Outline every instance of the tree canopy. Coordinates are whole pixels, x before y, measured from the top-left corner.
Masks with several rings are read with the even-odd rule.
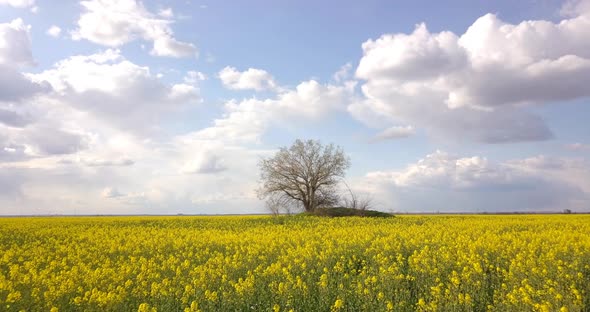
[[[273,157],[261,159],[259,163],[261,174],[262,185],[259,191],[259,197],[268,199],[274,205],[296,205],[301,207],[307,212],[313,212],[319,207],[328,207],[338,203],[337,185],[344,176],[346,171],[350,166],[350,160],[344,153],[341,147],[332,144],[324,145],[316,140],[297,140],[289,147],[281,147]]]

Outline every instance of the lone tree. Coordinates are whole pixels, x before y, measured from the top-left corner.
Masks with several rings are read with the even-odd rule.
[[[273,157],[262,159],[259,164],[261,174],[262,186],[259,190],[259,195],[262,199],[267,198],[271,204],[275,206],[279,205],[289,207],[294,205],[302,207],[307,212],[313,212],[319,207],[327,207],[335,205],[338,201],[337,186],[340,178],[345,176],[345,172],[350,166],[350,161],[341,148],[331,144],[324,146],[319,141],[311,140],[304,141],[296,140],[290,148],[282,147]]]

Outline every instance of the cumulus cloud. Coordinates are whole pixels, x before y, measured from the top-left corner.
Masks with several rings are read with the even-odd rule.
[[[411,34],[387,34],[363,44],[363,56],[356,70],[356,76],[364,81],[361,90],[367,99],[355,103],[348,108],[352,115],[365,122],[371,122],[376,116],[387,119],[391,123],[407,123],[426,129],[427,133],[490,143],[542,140],[551,138],[552,134],[543,119],[533,113],[527,106],[564,101],[590,96],[590,92],[585,83],[590,79],[590,33],[586,31],[590,25],[590,20],[587,15],[581,15],[555,23],[547,21],[527,21],[514,25],[502,21],[491,13],[478,18],[460,37],[449,31],[430,33],[425,24],[419,24]]]
[[[254,98],[237,101],[233,100],[226,103],[226,112],[223,117],[214,120],[214,125],[191,134],[193,136],[200,139],[251,142],[258,142],[262,134],[267,130],[270,125],[280,125],[291,124],[295,121],[314,121],[324,117],[329,113],[344,109],[353,97],[354,84],[342,85],[323,85],[314,80],[301,82],[295,89],[285,91],[272,98],[261,100]]]
[[[74,40],[85,39],[98,44],[111,47],[119,47],[138,38],[154,43],[150,54],[157,56],[180,57],[197,56],[197,48],[191,43],[179,41],[175,38],[170,26],[172,22],[172,11],[160,11],[159,17],[146,9],[141,2],[134,0],[115,1],[111,0],[90,0],[81,2],[83,11],[77,23],[79,27],[71,33]]]
[[[7,135],[2,132],[6,131],[0,131],[0,163],[10,161],[18,161],[26,158],[27,156],[25,151],[27,147],[20,142],[14,140]]]
[[[190,85],[194,85],[198,84],[198,82],[202,81],[207,80],[207,76],[203,73],[198,71],[188,71],[183,79],[186,84]]]
[[[30,26],[25,24],[21,19],[16,19],[8,23],[0,24],[0,160],[14,162],[44,155],[66,154],[83,148],[85,144],[81,136],[59,126],[51,125],[47,122],[41,123],[37,122],[42,113],[38,113],[32,106],[31,99],[51,92],[51,86],[43,80],[34,81],[27,75],[21,73],[21,67],[34,65],[31,49],[30,33]]]
[[[349,79],[351,75],[352,65],[351,63],[347,63],[341,67],[333,76],[333,79],[337,82],[343,82]]]
[[[86,165],[92,167],[114,166],[130,166],[134,164],[135,162],[134,160],[127,158],[120,158],[118,159],[86,159],[81,162],[85,164]]]
[[[37,84],[19,71],[20,67],[34,65],[35,63],[32,55],[30,35],[30,25],[26,25],[22,19],[16,19],[8,23],[0,23],[0,102],[17,102],[29,98],[35,94],[48,91],[50,89],[48,85],[40,80]],[[6,120],[7,114],[6,110],[2,119]]]
[[[30,142],[30,154],[35,156],[52,155],[57,155],[70,154],[86,148],[87,144],[87,138],[82,134],[76,133],[63,129],[58,128],[48,125],[41,124],[26,128],[22,133],[23,141]]]
[[[218,73],[219,80],[220,79],[225,87],[234,90],[249,90],[249,89],[258,91],[267,90],[276,90],[278,87],[272,76],[265,70],[253,68],[248,68],[246,71],[240,72],[236,68],[227,66]]]
[[[52,37],[58,38],[61,33],[61,28],[55,25],[52,25],[51,27],[47,29],[46,34]]]
[[[561,8],[560,12],[562,16],[571,17],[575,17],[581,15],[586,14],[590,12],[590,1],[586,0],[567,0],[569,1],[565,1],[565,2]]]
[[[106,187],[108,188],[104,188],[101,193],[102,197],[109,198],[114,198],[124,196],[124,194],[119,191],[115,188],[111,187]]]
[[[165,8],[167,9],[163,9],[159,10],[158,15],[164,18],[169,19],[170,19],[174,17],[174,13],[172,8]]]
[[[7,126],[20,128],[23,127],[32,122],[32,118],[29,116],[23,115],[13,111],[5,109],[0,108],[0,123],[1,123]]]
[[[542,156],[504,162],[493,162],[484,157],[461,157],[438,151],[401,170],[368,172],[361,184],[366,191],[372,192],[385,202],[392,203],[391,209],[428,212],[477,211],[481,212],[514,211],[560,211],[565,208],[584,209],[581,203],[590,204],[590,189],[582,177],[590,178],[590,173],[586,168],[580,176],[572,179],[571,170],[583,168],[587,165],[564,159],[552,159]],[[556,163],[568,165],[556,167]]]
[[[35,0],[0,0],[0,5],[6,5],[11,6],[17,8],[33,8],[35,5]]]
[[[45,158],[50,158],[54,156],[63,155],[74,154],[87,149],[92,141],[91,134],[78,126],[71,125],[71,120],[59,120],[59,118],[70,117],[66,115],[61,115],[54,119],[50,110],[41,112],[46,116],[20,115],[10,111],[0,111],[0,164],[3,162],[20,162]]]
[[[377,134],[372,140],[372,142],[397,139],[410,137],[415,134],[415,129],[411,126],[394,126],[386,129]]]
[[[206,174],[217,173],[223,171],[227,169],[222,158],[212,152],[208,151],[204,151],[186,163],[182,169],[182,173],[191,173]]]
[[[130,130],[136,133],[153,131],[159,127],[159,121],[163,114],[177,111],[200,101],[197,87],[182,83],[170,85],[164,83],[146,67],[135,64],[125,59],[118,50],[110,49],[97,54],[72,56],[55,64],[53,68],[30,76],[37,81],[48,81],[55,91],[53,98],[58,101],[66,103],[73,108],[91,113],[105,121],[118,127]]]
[[[76,163],[88,168],[129,166],[135,163],[128,157],[122,158],[118,155],[129,155],[135,158],[144,151],[135,140],[119,139],[128,134],[147,140],[161,134],[161,124],[166,119],[200,102],[197,86],[185,83],[169,84],[163,82],[146,67],[135,64],[123,58],[118,50],[108,50],[96,54],[72,56],[57,63],[51,68],[36,74],[22,74],[14,67],[0,73],[0,81],[10,74],[6,83],[0,84],[0,90],[7,88],[6,92],[0,92],[0,160],[7,162],[22,162],[18,166],[36,166],[51,167],[51,159],[63,155],[72,155],[81,160]]]
[[[0,101],[0,174],[10,171],[14,178],[12,190],[0,199],[0,214],[10,214],[14,206],[25,214],[54,213],[134,213],[166,212],[194,208],[191,198],[217,191],[226,191],[230,194],[243,191],[243,185],[253,177],[245,171],[235,170],[240,176],[213,183],[211,175],[188,175],[181,172],[181,167],[189,161],[204,144],[178,143],[169,140],[171,134],[160,135],[158,131],[165,120],[200,102],[197,83],[205,76],[197,71],[187,73],[185,80],[175,84],[164,82],[147,67],[135,64],[121,56],[119,50],[108,50],[96,54],[71,56],[36,74],[20,74],[25,79],[45,84],[48,89],[29,98],[24,97],[18,102]],[[200,170],[221,173],[222,166],[247,162],[246,158],[257,159],[253,156],[228,157],[221,148],[214,152],[220,159],[202,162]],[[103,193],[104,185],[117,185],[113,190]],[[236,204],[234,212],[244,208]],[[7,181],[0,178],[0,185]]]
[[[0,23],[0,64],[15,66],[27,66],[34,65],[34,62],[31,49],[30,30],[31,26],[25,24],[22,19],[18,18],[8,23]]]
[[[7,66],[0,63],[0,102],[19,102],[25,99],[27,99],[37,94],[50,92],[51,88],[45,81],[33,81],[11,66]]]
[[[364,55],[359,64],[356,74],[358,78],[369,79],[380,78],[400,80],[417,80],[434,77],[442,73],[455,70],[464,66],[467,60],[464,52],[459,45],[457,36],[450,32],[442,32],[438,34],[431,34],[427,29],[425,24],[419,24],[411,35],[404,34],[384,35],[377,40],[370,40],[362,44]]]

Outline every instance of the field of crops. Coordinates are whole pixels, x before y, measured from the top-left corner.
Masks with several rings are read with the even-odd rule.
[[[0,218],[0,310],[15,311],[338,311],[590,311],[590,216],[582,215],[491,216],[401,216],[389,219],[296,217],[276,219],[263,216],[233,217],[128,217]]]

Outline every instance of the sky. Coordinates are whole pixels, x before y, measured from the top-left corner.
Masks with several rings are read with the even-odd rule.
[[[372,198],[376,210],[395,212],[493,212],[590,211],[590,1],[305,1],[182,1],[88,0],[82,1],[0,0],[0,215],[75,214],[219,214],[266,212],[263,201],[256,197],[259,180],[258,161],[301,138],[340,145],[352,162],[345,180],[357,194]]]

